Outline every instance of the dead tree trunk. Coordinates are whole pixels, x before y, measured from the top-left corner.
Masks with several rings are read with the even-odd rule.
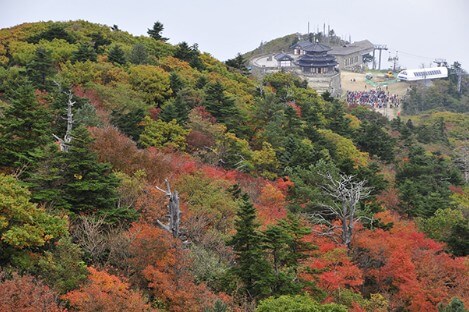
[[[75,103],[76,103],[73,99],[73,94],[70,90],[67,92],[64,91],[62,92],[68,96],[67,109],[67,129],[63,139],[54,134],[53,135],[59,142],[61,152],[62,151],[67,152],[72,139],[71,133],[73,128],[73,115],[72,108]],[[60,84],[56,83],[56,85],[60,88],[61,88]]]
[[[172,234],[174,238],[179,238],[181,234],[180,231],[180,219],[181,213],[179,204],[179,200],[178,191],[171,192],[169,181],[165,178],[166,190],[162,189],[157,186],[155,188],[162,192],[168,197],[169,201],[167,206],[168,210],[168,224],[163,224],[160,220],[156,220],[157,224],[164,229]]]
[[[328,225],[332,234],[337,226],[333,225],[329,218],[325,218],[324,216],[332,217],[334,219],[339,219],[341,223],[341,241],[350,251],[353,233],[355,224],[359,219],[357,215],[357,207],[360,201],[361,200],[369,197],[372,188],[365,186],[366,181],[354,181],[354,177],[350,175],[341,175],[337,178],[335,178],[330,174],[326,174],[322,176],[325,178],[326,182],[322,187],[324,193],[333,200],[331,204],[324,204],[320,205],[325,209],[323,211],[312,216],[321,223]]]

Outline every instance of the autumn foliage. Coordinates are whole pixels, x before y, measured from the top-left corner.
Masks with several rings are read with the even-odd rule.
[[[356,236],[355,247],[355,257],[359,266],[368,282],[365,287],[367,293],[384,293],[391,297],[391,308],[396,309],[405,308],[411,311],[437,311],[436,307],[438,303],[448,301],[453,297],[461,298],[467,301],[469,290],[469,285],[467,281],[468,267],[467,261],[463,258],[455,258],[444,252],[443,245],[425,237],[423,233],[418,232],[414,223],[410,221],[404,221],[388,212],[384,212],[377,215],[383,221],[387,223],[392,222],[394,226],[388,231],[380,229],[359,231]]]
[[[63,296],[63,299],[68,301],[72,310],[93,312],[96,311],[132,311],[130,312],[154,311],[142,296],[142,294],[136,291],[130,289],[130,285],[117,277],[104,271],[99,271],[91,267],[88,268],[90,274],[87,283],[79,289],[72,291]]]
[[[170,311],[178,312],[181,311],[200,311],[207,307],[213,306],[217,299],[229,302],[230,300],[229,296],[223,294],[215,295],[203,284],[196,284],[190,270],[190,262],[187,249],[183,249],[181,242],[171,237],[170,234],[163,230],[147,224],[134,224],[129,231],[129,235],[133,238],[130,248],[132,266],[139,277],[139,283],[150,289],[152,296],[169,308]]]
[[[318,248],[311,251],[309,257],[303,261],[304,269],[302,276],[306,281],[313,281],[330,295],[341,289],[353,289],[357,291],[364,281],[361,270],[354,264],[349,256],[345,247],[333,241],[332,239],[312,233],[304,238],[305,241],[310,243]]]
[[[349,107],[339,99],[317,92],[296,76],[286,72],[267,74],[261,81],[198,50],[197,43],[173,45],[147,36],[136,37],[117,28],[80,21],[27,23],[0,31],[0,266],[0,311],[102,311],[235,312],[304,310],[385,312],[456,311],[453,307],[469,306],[469,264],[467,256],[467,224],[468,188],[461,174],[466,171],[460,133],[452,138],[442,118],[431,127],[413,125],[398,118],[392,121],[364,107]],[[326,185],[328,177],[349,177],[365,188],[334,194],[339,184]],[[168,202],[177,197],[166,194],[167,187],[179,197],[180,218],[168,214]],[[68,153],[59,149],[53,138],[62,138],[72,124]],[[166,225],[171,217],[179,220],[178,234]],[[63,120],[68,106],[73,116],[73,122]],[[405,212],[408,219],[402,219],[396,212]],[[67,92],[75,106],[67,105]],[[420,121],[432,116],[421,114]]]
[[[43,311],[58,312],[67,311],[62,306],[58,304],[58,295],[40,281],[29,275],[20,276],[15,273],[11,279],[0,282],[0,311],[11,311],[26,312]]]

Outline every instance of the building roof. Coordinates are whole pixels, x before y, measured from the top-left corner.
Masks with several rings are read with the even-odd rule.
[[[296,63],[298,66],[305,67],[332,67],[338,64],[336,61],[335,56],[326,54],[313,55],[309,54],[306,54],[299,57]]]
[[[291,47],[294,48],[300,48],[302,49],[311,45],[312,45],[312,43],[308,41],[300,41],[298,42]]]
[[[275,55],[275,57],[274,58],[278,61],[292,61],[293,59],[290,55],[283,53],[282,53]]]
[[[314,52],[318,53],[330,51],[331,49],[330,47],[319,43],[313,43],[308,46],[303,48],[304,51],[307,52]]]
[[[354,53],[361,52],[364,54],[371,52],[373,50],[374,46],[369,40],[361,40],[363,41],[352,42],[354,43],[344,46],[333,47],[333,49],[328,53],[330,54],[338,56],[342,56],[349,55]]]

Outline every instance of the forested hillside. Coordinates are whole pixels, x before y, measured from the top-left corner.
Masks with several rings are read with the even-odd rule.
[[[468,208],[467,115],[461,114],[458,94],[450,102],[455,111],[389,120],[363,107],[350,107],[326,94],[320,96],[297,77],[284,73],[270,74],[260,82],[249,76],[240,57],[225,64],[198,50],[197,43],[168,44],[159,21],[144,36],[136,37],[118,28],[78,21],[23,24],[0,32],[0,311],[334,311],[463,311],[469,304],[468,263]],[[422,101],[417,89],[406,105]]]

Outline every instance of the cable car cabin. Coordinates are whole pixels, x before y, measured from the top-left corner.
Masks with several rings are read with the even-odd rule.
[[[432,68],[411,69],[403,70],[397,75],[397,79],[403,81],[412,81],[425,80],[441,78],[448,78],[448,71],[447,67],[434,67]]]

